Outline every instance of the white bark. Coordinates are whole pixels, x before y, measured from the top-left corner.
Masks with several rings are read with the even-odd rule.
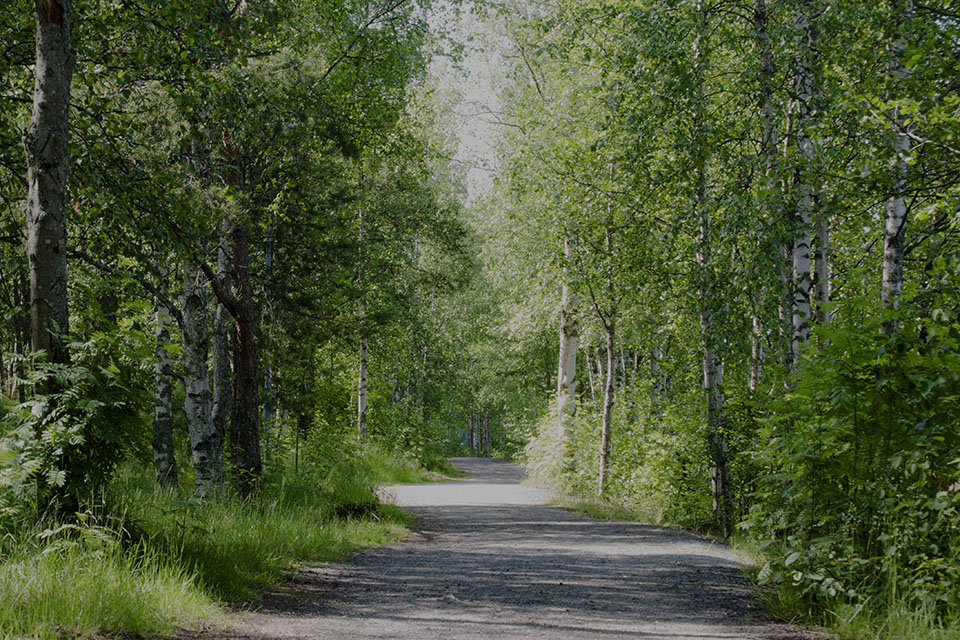
[[[890,196],[884,205],[882,289],[881,298],[883,308],[897,309],[903,286],[903,272],[904,240],[907,216],[906,193],[908,182],[908,161],[911,150],[909,124],[899,109],[895,108],[889,113],[892,157],[890,184]],[[888,45],[888,81],[891,88],[889,98],[893,99],[899,97],[892,95],[909,72],[903,60],[907,42],[904,34],[909,27],[913,17],[913,0],[890,0],[890,33]],[[885,328],[885,332],[892,333],[898,330],[896,322],[888,322]]]
[[[212,420],[212,402],[208,367],[209,343],[207,323],[207,301],[206,284],[199,269],[188,261],[184,266],[184,290],[182,310],[183,324],[185,411],[191,444],[195,492],[198,497],[204,497],[217,492],[222,476],[222,439]]]
[[[170,351],[171,343],[170,331],[171,317],[170,310],[158,300],[155,311],[155,392],[152,448],[157,484],[165,488],[176,488],[178,481],[178,474],[175,457],[173,435],[172,393],[173,387],[173,359]]]
[[[367,380],[368,358],[368,341],[365,335],[360,342],[360,356],[358,382],[358,412],[357,416],[358,432],[358,438],[362,441],[366,439],[367,423],[367,396],[368,384]]]
[[[601,427],[601,437],[598,486],[597,491],[600,498],[605,495],[608,482],[608,471],[611,447],[612,425],[612,413],[614,401],[614,393],[616,362],[615,347],[615,323],[611,318],[605,327],[607,364],[606,376],[604,384],[604,396]]]
[[[817,305],[816,312],[816,319],[818,324],[824,324],[830,322],[831,314],[825,307],[830,300],[831,284],[829,263],[830,247],[830,231],[829,222],[826,217],[821,216],[817,223],[817,245],[814,257],[814,271],[815,275],[814,294]]]
[[[814,23],[818,11],[815,0],[805,0],[794,13],[794,27],[798,53],[793,86],[796,97],[796,143],[799,162],[795,177],[795,231],[793,247],[793,293],[792,316],[793,332],[791,344],[792,362],[796,362],[801,346],[809,342],[812,285],[811,268],[812,225],[814,201],[819,189],[814,176],[814,166],[816,159],[813,135],[818,119],[816,99],[820,90],[818,69],[820,62],[818,58],[819,33]]]
[[[28,192],[26,213],[27,249],[30,276],[31,342],[34,351],[44,350],[52,362],[65,362],[69,359],[67,347],[59,337],[68,332],[66,191],[69,168],[68,129],[71,83],[75,57],[71,42],[73,15],[71,0],[36,0],[36,58],[32,116],[23,140],[27,163]]]
[[[564,238],[564,265],[562,273],[561,307],[560,314],[560,341],[557,386],[557,410],[558,416],[557,433],[561,446],[565,446],[569,431],[572,427],[576,412],[576,364],[579,336],[579,319],[578,298],[574,290],[574,273],[571,267],[577,246],[577,238],[569,231]]]
[[[234,325],[234,319],[222,303],[214,301],[214,318],[212,344],[213,366],[213,394],[211,416],[215,436],[220,443],[224,442],[228,420],[231,411],[232,387],[232,374],[230,358],[231,349],[230,338]],[[217,250],[217,267],[216,276],[224,290],[231,289],[229,246],[229,236],[231,225],[228,220],[223,220]]]
[[[724,396],[721,389],[722,381],[715,353],[716,338],[712,304],[714,283],[712,259],[711,218],[708,199],[708,142],[703,131],[705,124],[704,85],[706,58],[702,41],[708,30],[707,16],[702,4],[699,0],[697,5],[702,21],[693,42],[693,65],[697,83],[696,87],[698,111],[695,115],[695,136],[693,153],[697,154],[695,168],[696,191],[694,204],[699,225],[696,249],[697,276],[700,302],[700,320],[703,350],[703,376],[706,399],[706,428],[710,460],[714,518],[724,538],[731,534],[732,519],[726,437],[723,428]]]
[[[263,371],[264,382],[263,395],[263,422],[264,457],[267,462],[272,461],[274,437],[274,398],[272,365],[269,358],[264,358]],[[272,227],[268,227],[266,231],[264,295],[267,311],[263,329],[266,336],[270,336],[270,315],[272,292],[271,283],[273,272],[273,244]]]

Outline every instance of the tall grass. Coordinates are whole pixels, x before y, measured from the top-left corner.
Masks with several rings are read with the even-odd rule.
[[[287,471],[266,479],[259,499],[246,501],[227,496],[202,502],[192,499],[187,491],[168,492],[155,489],[150,470],[129,468],[120,473],[91,514],[38,535],[39,528],[20,525],[18,534],[8,533],[0,549],[0,638],[14,637],[49,638],[121,634],[152,636],[169,634],[179,628],[195,628],[222,617],[221,603],[252,604],[265,586],[281,581],[290,569],[302,563],[342,560],[346,554],[361,547],[391,543],[401,538],[410,517],[397,508],[379,504],[373,489],[375,480],[420,477],[385,454],[368,460],[347,456],[335,464],[309,466],[300,474]]]
[[[124,551],[114,531],[85,527],[57,535],[51,540],[22,544],[0,564],[0,637],[56,638],[121,633],[137,635],[167,634],[180,627],[197,627],[202,621],[217,618],[217,609],[212,599],[198,588],[192,576],[181,566],[163,559],[140,546]]]
[[[444,458],[436,457],[431,457],[425,460],[419,460],[411,454],[396,453],[376,443],[370,443],[365,447],[361,462],[366,466],[372,480],[376,484],[396,484],[434,482],[460,476],[460,472]]]

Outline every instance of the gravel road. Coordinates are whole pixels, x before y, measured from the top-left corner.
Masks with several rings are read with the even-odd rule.
[[[461,458],[452,461],[469,475],[466,479],[449,483],[385,487],[386,498],[412,511],[417,519],[414,534],[398,546],[362,551],[347,565],[324,565],[302,569],[296,580],[242,622],[234,638],[451,640],[488,638],[563,639],[637,638],[646,640],[729,639],[805,640],[823,637],[794,627],[770,622],[751,599],[749,585],[741,578],[738,555],[725,546],[668,528],[634,523],[597,521],[546,505],[551,496],[544,490],[521,485],[522,468],[499,460]]]

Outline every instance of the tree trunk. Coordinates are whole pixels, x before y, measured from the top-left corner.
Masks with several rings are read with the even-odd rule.
[[[26,401],[26,389],[23,381],[26,376],[24,364],[24,358],[29,350],[30,334],[30,315],[29,308],[30,290],[26,274],[21,269],[14,287],[14,302],[16,309],[14,328],[15,343],[14,352],[20,356],[17,360],[15,368],[16,386],[16,396],[21,404]],[[13,389],[10,395],[13,396]]]
[[[367,420],[367,378],[368,356],[368,341],[365,335],[360,341],[360,356],[358,382],[358,412],[357,416],[358,434],[359,440],[363,442],[366,438]]]
[[[201,498],[217,493],[222,479],[222,441],[212,421],[212,402],[208,367],[209,343],[207,323],[207,297],[204,279],[199,269],[192,262],[185,262],[183,270],[184,279],[182,312],[183,320],[182,331],[184,354],[185,411],[190,438],[194,475],[195,494]]]
[[[558,439],[564,450],[560,453],[566,458],[566,442],[576,414],[576,363],[579,335],[578,298],[573,289],[574,281],[572,265],[576,249],[577,239],[569,230],[564,238],[564,266],[562,272],[562,281],[560,323],[560,340],[557,385]]]
[[[907,216],[906,195],[911,144],[908,132],[909,125],[897,107],[889,111],[891,148],[893,159],[890,176],[890,197],[886,200],[884,208],[882,284],[881,299],[883,308],[897,309],[903,285],[903,268],[904,242]],[[913,16],[913,0],[890,0],[887,73],[889,86],[887,98],[892,100],[900,96],[894,95],[909,72],[903,60],[907,42],[905,35],[910,26]],[[894,319],[885,324],[884,331],[890,335],[900,329]]]
[[[249,242],[246,223],[233,225],[230,236],[231,270],[236,306],[236,321],[234,331],[234,360],[233,395],[230,427],[231,455],[240,493],[246,497],[258,488],[262,470],[259,435],[259,422],[258,363],[255,339],[256,321],[252,288],[249,276]]]
[[[829,220],[821,214],[817,222],[817,246],[814,255],[814,272],[815,276],[814,287],[814,292],[816,303],[816,320],[818,324],[827,324],[831,318],[831,314],[826,307],[830,300],[831,291],[829,261],[830,243],[830,233]]]
[[[488,410],[484,414],[484,420],[483,424],[484,430],[484,436],[485,454],[487,458],[492,457],[492,437],[490,425],[490,414]]]
[[[585,353],[585,368],[588,375],[588,379],[591,395],[591,401],[595,401],[596,395],[595,378],[593,368],[593,363],[590,354],[591,350],[587,349]]]
[[[715,285],[712,262],[711,218],[707,196],[707,181],[708,159],[706,155],[707,143],[704,132],[706,114],[704,110],[704,84],[706,62],[705,45],[702,39],[708,32],[707,15],[700,0],[697,4],[701,17],[701,25],[694,39],[693,50],[693,71],[695,75],[698,111],[695,116],[694,135],[694,153],[698,154],[694,170],[696,187],[694,204],[699,224],[696,252],[698,290],[700,301],[700,321],[703,345],[703,362],[704,388],[706,396],[706,428],[710,460],[714,517],[722,536],[727,539],[731,533],[732,520],[726,438],[723,427],[724,396],[721,390],[722,382],[715,355],[716,338],[712,304],[715,297],[713,289]]]
[[[220,301],[215,301],[214,320],[212,344],[213,360],[213,396],[212,419],[217,439],[221,444],[225,441],[228,419],[231,410],[232,388],[230,354],[230,338],[233,328],[234,321],[227,308]],[[229,290],[231,286],[229,244],[229,235],[231,226],[228,220],[223,220],[217,250],[217,267],[216,276],[222,290]]]
[[[759,53],[760,91],[760,104],[762,135],[760,154],[763,161],[763,180],[761,200],[764,214],[771,219],[779,219],[779,198],[774,197],[778,186],[777,173],[777,153],[774,136],[774,71],[769,34],[766,0],[754,0],[754,36]],[[761,286],[755,298],[755,303],[751,321],[751,362],[748,386],[751,392],[756,391],[763,373],[763,348],[762,344],[763,326],[759,304],[765,297],[764,287]]]
[[[606,346],[606,376],[604,384],[604,395],[601,428],[601,438],[599,468],[598,493],[599,498],[604,498],[608,481],[608,471],[611,445],[612,423],[612,412],[614,401],[614,393],[616,361],[615,348],[615,324],[612,318],[605,324]]]
[[[27,162],[28,191],[26,212],[27,232],[27,249],[30,277],[30,329],[32,350],[44,350],[51,362],[69,362],[68,348],[60,337],[69,331],[67,301],[66,192],[69,168],[68,132],[70,92],[75,57],[71,41],[73,14],[71,0],[36,0],[36,58],[32,116],[23,140]]]
[[[170,329],[171,317],[170,310],[161,302],[157,300],[155,312],[155,396],[153,430],[153,455],[157,484],[163,488],[176,488],[178,483],[178,472],[176,464],[173,435],[172,393],[173,387],[173,358],[170,350],[171,344]]]
[[[275,401],[273,385],[273,373],[271,361],[268,356],[264,359],[263,370],[263,437],[265,445],[264,456],[268,463],[272,460],[274,439],[279,436],[274,436],[274,409]],[[264,316],[268,321],[265,326],[264,335],[270,338],[269,324],[272,294],[271,283],[273,271],[273,243],[272,226],[267,226],[264,259],[265,276],[264,281],[264,296],[267,308],[267,312]],[[265,353],[270,354],[269,342]]]
[[[794,12],[794,27],[798,53],[793,86],[796,99],[796,144],[799,161],[795,171],[794,185],[796,198],[794,224],[793,263],[793,292],[792,315],[793,332],[791,344],[791,354],[793,362],[797,360],[801,346],[809,342],[812,291],[811,262],[813,208],[820,189],[815,182],[814,165],[817,159],[813,138],[819,116],[817,102],[820,90],[819,83],[819,33],[815,25],[818,12],[815,0],[804,0],[803,4]]]
[[[764,355],[762,339],[762,325],[758,314],[754,313],[752,317],[751,340],[751,363],[748,382],[748,388],[751,393],[755,392],[759,386],[762,375]]]

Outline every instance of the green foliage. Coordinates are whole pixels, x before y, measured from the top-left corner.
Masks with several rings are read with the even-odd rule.
[[[795,376],[793,388],[776,403],[766,426],[762,455],[766,470],[748,523],[762,537],[765,561],[759,576],[762,582],[790,585],[813,602],[861,601],[890,594],[908,604],[929,606],[940,612],[955,610],[960,602],[960,535],[958,529],[960,494],[955,488],[960,475],[960,431],[955,420],[960,392],[960,331],[952,312],[944,309],[919,322],[909,312],[862,317],[859,304],[841,308],[839,319],[816,330],[816,341]],[[900,324],[900,332],[884,334],[880,330],[895,318]]]
[[[142,544],[189,571],[205,593],[229,602],[251,602],[264,585],[277,583],[290,567],[299,563],[343,560],[346,554],[362,546],[383,544],[397,539],[404,529],[405,517],[396,511],[380,505],[373,491],[368,471],[357,461],[346,460],[331,465],[325,473],[286,474],[275,483],[265,486],[260,500],[251,502],[233,500],[201,502],[181,495],[128,485],[115,488],[114,508],[125,514],[126,527]]]
[[[8,506],[28,506],[36,514],[65,508],[68,514],[84,499],[92,496],[108,481],[114,468],[142,446],[145,430],[141,417],[147,394],[127,385],[131,374],[112,363],[104,366],[48,363],[40,360],[32,368],[25,383],[33,389],[53,389],[48,392],[35,392],[24,402],[17,405],[4,414],[0,424],[0,500],[9,501]],[[75,357],[83,358],[85,345],[74,344]]]
[[[125,549],[120,530],[81,519],[79,524],[64,525],[24,540],[0,557],[0,637],[37,638],[88,637],[100,634],[167,635],[180,628],[198,628],[219,616],[212,600],[199,589],[190,571],[141,545]]]

